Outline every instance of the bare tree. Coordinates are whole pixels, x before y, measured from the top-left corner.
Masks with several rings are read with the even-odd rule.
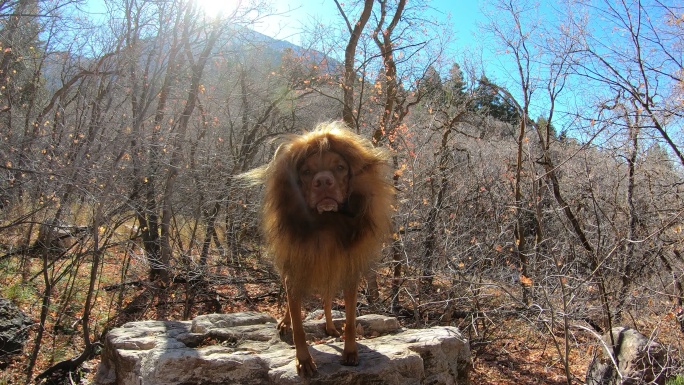
[[[593,27],[577,13],[569,20],[574,27],[567,30],[577,32],[567,37],[576,40],[576,46],[580,47],[575,62],[578,75],[599,87],[609,90],[608,95],[619,93],[635,103],[644,113],[653,129],[657,132],[680,162],[684,165],[684,158],[679,140],[670,127],[671,123],[679,120],[682,116],[681,106],[671,102],[681,91],[682,47],[679,43],[682,35],[682,26],[679,20],[682,10],[681,6],[672,5],[657,1],[635,2],[622,1],[616,2],[603,1],[596,3],[580,3],[593,14],[605,21],[600,27]]]
[[[374,0],[364,0],[362,11],[357,20],[352,23],[340,4],[338,0],[334,1],[346,25],[350,36],[345,49],[345,56],[343,82],[343,121],[350,127],[354,127],[358,130],[358,123],[354,113],[354,86],[357,76],[355,63],[357,46],[362,33],[370,17],[373,8]]]
[[[530,251],[526,239],[527,227],[525,223],[526,211],[522,188],[523,184],[522,178],[524,165],[528,155],[525,150],[528,132],[529,110],[532,95],[537,88],[536,79],[532,78],[531,68],[535,53],[528,38],[537,26],[526,26],[521,18],[525,11],[529,11],[531,6],[524,3],[502,1],[497,3],[495,7],[496,17],[490,16],[488,27],[504,47],[512,53],[517,70],[517,84],[520,88],[521,102],[517,105],[520,116],[518,123],[517,142],[517,154],[515,164],[515,176],[513,189],[514,205],[517,220],[514,233],[514,243],[515,253],[520,263],[521,272],[520,281],[523,302],[529,307],[532,302],[532,295],[531,290],[533,282],[531,277],[529,257]],[[509,23],[501,23],[500,18],[501,14],[511,18]]]

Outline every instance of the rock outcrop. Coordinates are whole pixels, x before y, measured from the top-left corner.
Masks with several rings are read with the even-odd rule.
[[[276,330],[276,320],[266,314],[247,312],[231,314],[215,314],[199,316],[192,321],[155,321],[131,322],[108,332],[95,383],[103,385],[157,385],[280,384],[467,384],[471,359],[468,343],[456,327],[436,327],[425,329],[402,329],[395,318],[374,315],[358,316],[357,332],[366,337],[358,341],[361,364],[353,368],[340,364],[343,341],[330,339],[310,345],[309,349],[318,366],[318,373],[309,379],[298,376],[294,365],[295,349],[280,339]],[[325,337],[324,320],[305,322],[308,339],[318,341]],[[336,325],[340,330],[344,319],[335,319]]]
[[[0,370],[4,367],[12,355],[21,353],[24,344],[28,337],[28,329],[33,323],[31,319],[9,300],[4,298],[0,298]]]
[[[648,338],[632,328],[618,327],[612,329],[613,340],[616,346],[612,346],[611,338],[608,333],[601,338],[603,347],[594,357],[587,371],[586,380],[586,385],[612,385],[665,384],[666,372],[668,366],[667,350],[659,343]]]

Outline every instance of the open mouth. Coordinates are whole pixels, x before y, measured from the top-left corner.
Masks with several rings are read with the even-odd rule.
[[[335,199],[327,197],[319,201],[316,206],[318,213],[320,214],[324,212],[330,212],[330,211],[334,212],[338,211],[338,203]]]

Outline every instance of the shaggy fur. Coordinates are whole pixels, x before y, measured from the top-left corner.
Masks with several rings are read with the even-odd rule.
[[[318,126],[311,132],[287,137],[277,150],[271,162],[246,174],[246,178],[264,183],[265,190],[262,214],[263,228],[269,252],[285,283],[288,298],[289,312],[279,326],[283,329],[292,325],[298,360],[297,368],[309,373],[317,370],[302,339],[300,306],[302,297],[316,291],[324,298],[328,334],[338,335],[329,316],[332,296],[340,289],[344,290],[347,321],[345,347],[343,363],[353,365],[358,362],[354,333],[356,293],[360,279],[380,256],[382,245],[390,233],[394,190],[389,179],[389,166],[386,152],[348,130],[340,123],[329,123]],[[308,172],[305,163],[319,164],[328,152],[339,154],[343,162],[327,174],[336,173],[348,165],[347,175],[336,176],[335,187],[340,186],[347,189],[341,192],[343,199],[339,204],[325,204],[322,212],[311,204]]]

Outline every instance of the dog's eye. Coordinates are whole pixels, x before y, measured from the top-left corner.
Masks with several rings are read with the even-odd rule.
[[[309,169],[304,169],[300,171],[301,175],[306,176],[312,175],[311,174],[311,170]]]
[[[346,167],[343,165],[338,165],[337,167],[337,171],[341,172],[346,171]]]

